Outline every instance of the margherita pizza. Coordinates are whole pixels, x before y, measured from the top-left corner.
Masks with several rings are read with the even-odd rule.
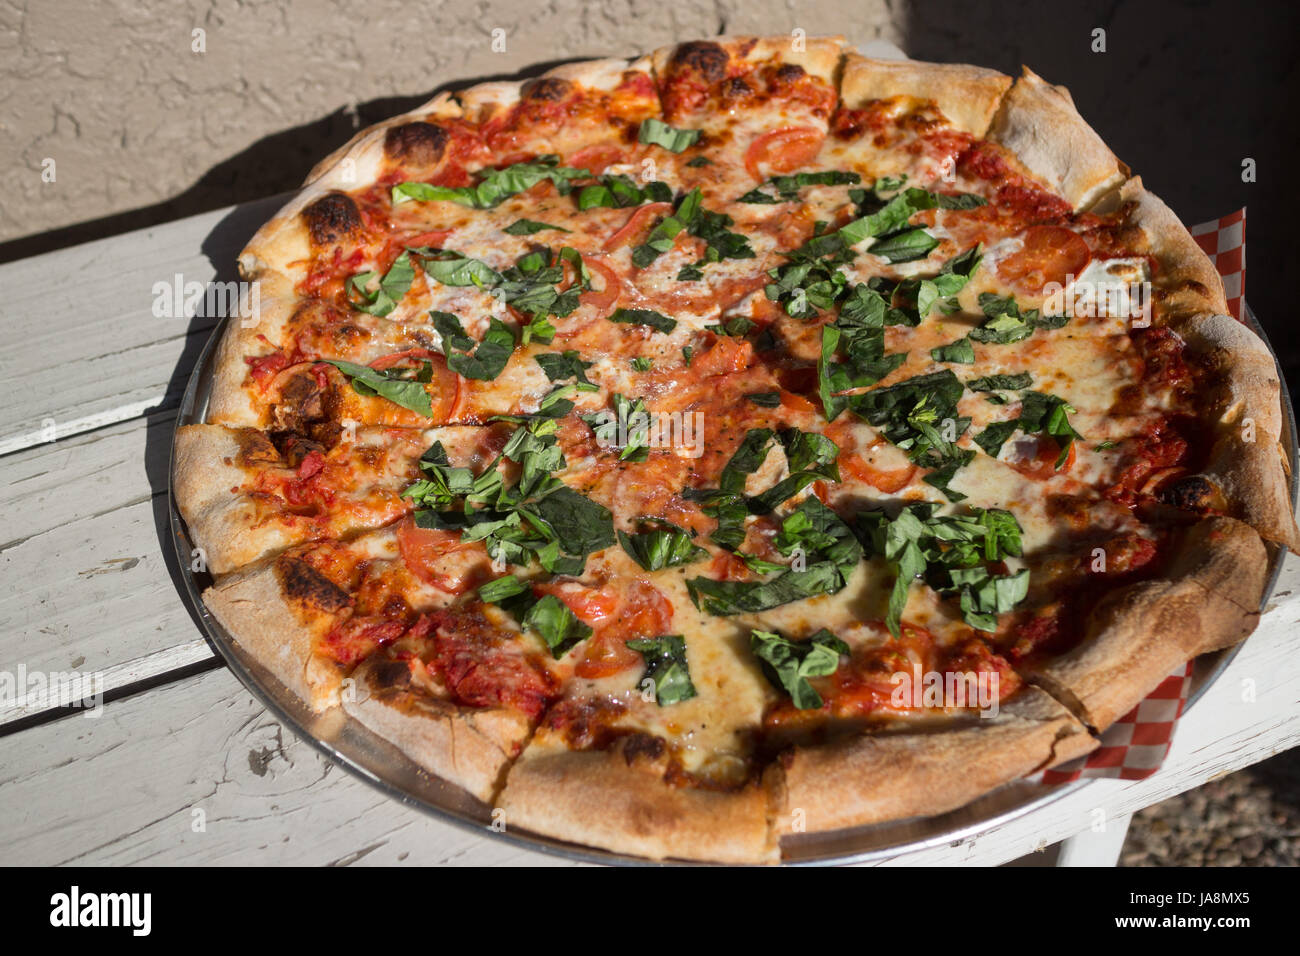
[[[237,642],[315,710],[339,707],[426,770],[503,809],[507,827],[650,858],[777,861],[781,836],[942,813],[1023,775],[1079,755],[1183,660],[1243,640],[1257,622],[1269,547],[1298,545],[1279,442],[1282,418],[1274,358],[1251,330],[1228,316],[1221,281],[1184,227],[1079,117],[1065,89],[976,67],[867,60],[834,38],[722,38],[670,47],[641,58],[571,64],[524,82],[475,85],[366,131],[318,166],[299,195],[254,237],[239,262],[260,297],[222,336],[206,423],[178,430],[174,474],[178,505],[215,578],[204,600]]]

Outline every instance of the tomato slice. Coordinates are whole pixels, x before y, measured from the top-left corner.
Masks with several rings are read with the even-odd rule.
[[[595,588],[573,581],[551,581],[535,585],[533,590],[554,596],[562,602],[584,623],[593,627],[597,627],[605,623],[618,607],[619,599],[615,592]]]
[[[435,353],[425,348],[412,348],[383,356],[369,363],[371,368],[377,371],[384,371],[406,360],[412,359],[431,360],[436,357],[442,358]]]
[[[751,176],[757,180],[765,179],[762,166],[775,173],[788,173],[812,161],[819,154],[825,135],[823,131],[814,127],[786,127],[764,133],[752,142],[745,154],[744,163]]]
[[[583,262],[591,272],[599,274],[604,282],[600,289],[591,289],[578,296],[581,305],[593,308],[603,316],[612,310],[623,290],[622,280],[613,269],[597,258],[583,255]]]
[[[1064,462],[1057,469],[1056,462],[1060,455],[1061,447],[1053,437],[1045,435],[1040,435],[1029,438],[1017,440],[1017,449],[1024,449],[1031,441],[1036,445],[1027,455],[1010,462],[1011,466],[1024,475],[1039,480],[1046,480],[1058,473],[1068,472],[1076,461],[1077,443],[1071,443],[1068,453]]]
[[[603,247],[606,252],[612,252],[629,243],[647,229],[651,221],[657,218],[671,214],[674,208],[671,202],[653,202],[638,207],[631,215],[622,227],[609,237]]]
[[[435,423],[443,424],[454,420],[464,409],[465,394],[460,376],[446,367],[445,356],[424,348],[412,348],[383,356],[371,362],[370,367],[378,371],[384,371],[406,361],[422,362],[428,361],[432,368],[432,374],[430,394],[432,413],[430,417]]]
[[[850,451],[839,455],[839,464],[855,478],[885,493],[894,493],[900,491],[908,485],[916,471],[914,466],[895,469],[879,469],[870,464],[860,456]]]
[[[585,147],[573,153],[566,161],[566,165],[571,168],[585,169],[595,175],[602,173],[608,166],[623,162],[626,158],[623,150],[617,146],[606,144]]]
[[[405,247],[423,247],[440,248],[450,234],[452,230],[434,230],[417,234],[406,239],[401,243]]]
[[[461,541],[460,535],[445,530],[419,528],[410,516],[397,525],[398,546],[404,563],[420,580],[450,594],[461,594],[477,583],[487,561],[464,560],[471,555],[452,556],[469,550],[472,546]]]
[[[579,677],[594,679],[611,675],[642,663],[641,656],[626,646],[626,641],[638,638],[658,636],[669,632],[672,621],[673,606],[657,589],[645,582],[635,582],[628,587],[621,599],[617,599],[604,624],[597,629],[575,671]],[[606,592],[596,592],[604,597]]]
[[[582,679],[597,679],[612,676],[639,664],[643,660],[638,653],[627,647],[625,643],[611,635],[601,633],[590,639],[582,660],[575,666],[575,674]]]
[[[1085,241],[1073,231],[1062,226],[1038,225],[1029,228],[1023,233],[1024,244],[1022,249],[998,263],[996,270],[1000,277],[1027,292],[1040,292],[1049,282],[1064,285],[1070,276],[1078,277],[1091,259],[1091,253]]]

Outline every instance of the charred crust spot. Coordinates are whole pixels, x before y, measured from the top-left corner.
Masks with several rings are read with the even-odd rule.
[[[270,437],[264,432],[258,429],[249,427],[240,429],[234,434],[238,448],[237,461],[243,466],[258,464],[274,464],[280,462],[280,454]]]
[[[741,98],[749,95],[752,91],[750,86],[746,80],[742,77],[732,77],[725,82],[723,89],[724,96],[731,98]]]
[[[567,98],[573,90],[573,85],[570,81],[557,77],[548,77],[544,76],[526,81],[521,88],[521,98],[529,101],[560,102]]]
[[[652,762],[658,761],[665,756],[667,749],[665,741],[657,736],[641,733],[633,733],[626,736],[623,743],[622,752],[627,764],[631,765],[637,761],[642,759]]]
[[[282,430],[300,433],[306,431],[306,423],[326,417],[324,402],[324,391],[311,373],[304,371],[289,377],[281,389],[280,401],[275,410],[276,419]]]
[[[719,44],[707,41],[693,41],[679,45],[672,58],[671,65],[676,69],[694,70],[710,82],[717,82],[725,76],[729,58],[727,53]]]
[[[1200,475],[1191,475],[1179,479],[1171,483],[1158,493],[1162,502],[1186,511],[1201,512],[1214,508],[1218,497],[1215,487],[1209,480]]]
[[[289,598],[325,612],[334,613],[348,607],[350,600],[346,593],[323,575],[301,559],[282,555],[276,562],[275,569],[282,590]]]
[[[796,82],[807,73],[801,65],[795,64],[784,63],[775,69],[775,78],[777,82],[784,84],[788,84]]]
[[[318,451],[323,454],[327,450],[325,446],[295,433],[277,432],[272,436],[272,440],[279,450],[285,464],[291,468],[297,469],[306,457],[314,451]]]
[[[443,128],[427,122],[417,121],[389,128],[385,134],[384,151],[386,156],[397,162],[426,166],[436,165],[442,158],[449,136]]]
[[[363,229],[360,212],[354,201],[344,193],[332,192],[320,198],[305,208],[302,213],[307,225],[313,244],[328,245],[357,234]]]
[[[392,691],[404,689],[410,685],[410,667],[405,661],[395,660],[383,660],[375,663],[370,670],[369,679],[370,684],[377,690],[384,691]]]

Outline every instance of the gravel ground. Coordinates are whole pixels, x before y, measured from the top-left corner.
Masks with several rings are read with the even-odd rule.
[[[1300,866],[1300,749],[1295,749],[1147,808],[1134,816],[1120,861],[1120,866]]]

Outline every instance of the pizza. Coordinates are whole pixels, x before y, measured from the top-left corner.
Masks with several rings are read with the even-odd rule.
[[[865,59],[837,38],[728,37],[680,44],[639,58],[572,63],[525,81],[474,85],[362,132],[324,162],[238,258],[257,294],[221,332],[205,423],[178,428],[174,457],[175,499],[213,578],[203,600],[243,651],[314,711],[341,710],[419,767],[500,810],[507,827],[646,858],[777,862],[783,838],[946,812],[1014,779],[1080,755],[1182,661],[1241,641],[1257,624],[1271,550],[1298,546],[1280,441],[1283,416],[1274,359],[1259,337],[1228,314],[1220,278],[1178,219],[1080,118],[1068,93],[1027,70],[1016,79],[979,67]]]

